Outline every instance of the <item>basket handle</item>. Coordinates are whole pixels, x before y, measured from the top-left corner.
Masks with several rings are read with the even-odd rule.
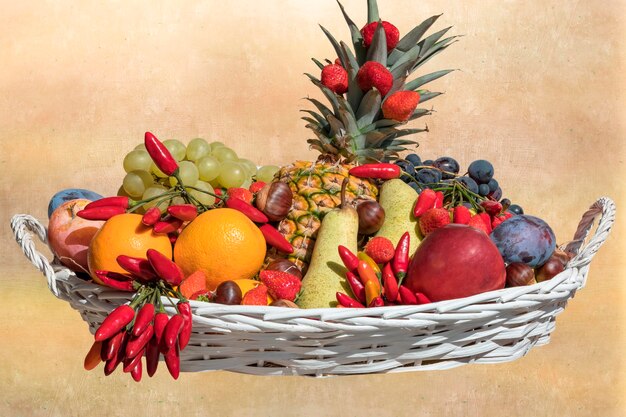
[[[615,214],[616,210],[615,203],[609,197],[601,197],[584,213],[572,240],[565,246],[564,250],[575,254],[568,264],[568,266],[577,267],[583,267],[589,264],[597,251],[607,238],[615,220]],[[585,243],[597,216],[601,216],[596,229],[594,233],[585,245]]]
[[[60,297],[56,283],[56,274],[50,262],[47,257],[36,249],[32,237],[34,233],[44,244],[48,245],[47,232],[45,227],[36,219],[32,216],[24,214],[17,214],[12,217],[11,222],[11,227],[17,241],[25,255],[31,262],[36,267],[46,276],[48,282],[48,286],[50,290],[56,297]]]

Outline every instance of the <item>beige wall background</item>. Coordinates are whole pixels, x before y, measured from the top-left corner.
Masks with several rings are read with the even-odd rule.
[[[136,385],[127,375],[83,372],[82,359],[91,342],[87,328],[78,314],[48,291],[44,279],[19,251],[8,226],[12,214],[29,213],[45,222],[48,199],[58,190],[70,187],[86,188],[113,195],[123,179],[122,158],[150,130],[164,138],[221,140],[260,164],[285,163],[298,158],[316,158],[304,142],[309,136],[297,110],[306,106],[302,98],[317,93],[302,73],[317,71],[309,57],[334,59],[332,49],[317,25],[321,23],[340,39],[349,40],[349,33],[334,1],[137,1],[133,2],[11,1],[0,1],[0,187],[0,252],[3,310],[0,316],[0,415],[27,416],[215,415],[220,416],[354,416],[455,415],[616,416],[625,414],[625,292],[624,229],[621,210],[625,205],[623,184],[626,128],[625,1],[439,1],[379,0],[382,18],[392,21],[403,34],[427,17],[444,12],[435,27],[455,26],[451,32],[464,37],[424,69],[459,68],[432,86],[447,93],[431,102],[437,112],[426,121],[431,132],[419,136],[421,157],[454,156],[464,166],[479,157],[493,161],[506,196],[552,224],[560,243],[570,239],[583,212],[601,195],[611,196],[618,203],[618,221],[609,239],[593,261],[588,282],[559,318],[551,343],[514,362],[501,365],[472,365],[446,371],[333,378],[317,380],[292,377],[255,377],[223,372],[184,374],[174,383],[165,371]],[[348,12],[359,25],[366,21],[366,0],[343,0]]]

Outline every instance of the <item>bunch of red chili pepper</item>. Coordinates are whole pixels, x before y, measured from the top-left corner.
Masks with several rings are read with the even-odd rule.
[[[408,232],[401,237],[395,250],[394,257],[381,268],[372,259],[363,254],[356,255],[347,248],[340,245],[337,250],[347,270],[346,279],[350,287],[352,296],[338,291],[336,295],[339,306],[351,308],[376,307],[391,305],[425,304],[430,302],[426,296],[420,293],[414,293],[401,283],[406,275],[409,263],[410,236]]]
[[[181,282],[184,277],[182,270],[168,258],[157,251],[149,248],[146,259],[122,255],[117,258],[117,263],[128,273],[119,273],[107,271],[97,271],[96,275],[107,286],[121,291],[136,292],[130,303],[115,308],[103,321],[95,333],[93,345],[85,358],[84,365],[86,370],[94,369],[100,362],[104,362],[104,374],[109,375],[121,364],[125,373],[130,373],[135,382],[141,380],[143,370],[142,359],[145,355],[145,368],[150,378],[156,372],[161,353],[171,376],[177,380],[180,370],[180,351],[188,345],[192,330],[192,313],[188,301],[175,289]],[[163,298],[167,298],[177,313],[170,318],[164,309]],[[176,304],[170,297],[179,298]]]

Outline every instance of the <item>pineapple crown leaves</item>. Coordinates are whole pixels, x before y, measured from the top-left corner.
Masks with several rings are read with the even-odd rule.
[[[363,93],[357,82],[357,72],[366,61],[374,61],[386,66],[393,76],[393,84],[386,97],[400,90],[420,92],[420,104],[443,94],[422,89],[424,85],[455,71],[451,69],[432,72],[407,81],[408,77],[423,65],[458,40],[459,36],[444,37],[451,26],[425,37],[426,33],[441,15],[435,15],[425,20],[402,37],[391,51],[387,51],[387,40],[376,0],[367,0],[368,23],[378,22],[370,47],[365,47],[361,30],[348,15],[342,4],[337,2],[350,31],[352,45],[337,41],[327,29],[320,27],[330,42],[341,64],[348,72],[348,90],[345,96],[332,91],[312,75],[306,74],[314,85],[318,87],[330,104],[326,105],[312,98],[306,98],[318,111],[302,110],[308,115],[303,117],[317,138],[308,140],[309,145],[320,152],[340,155],[349,160],[357,159],[360,163],[393,159],[409,145],[417,146],[417,142],[399,137],[427,131],[427,126],[423,129],[405,129],[397,128],[404,123],[396,120],[385,119],[381,109],[385,99],[376,88]],[[433,109],[416,108],[408,121],[432,114]],[[333,62],[327,59],[323,62],[313,58],[313,61],[320,70]]]

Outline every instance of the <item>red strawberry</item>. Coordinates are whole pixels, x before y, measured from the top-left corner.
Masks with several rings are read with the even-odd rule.
[[[282,271],[270,270],[264,270],[260,272],[260,280],[267,287],[270,294],[276,301],[282,299],[294,302],[301,288],[301,282],[299,278],[294,275]]]
[[[261,181],[256,181],[249,186],[249,191],[253,193],[254,194],[261,190],[266,184],[265,182]]]
[[[447,209],[443,208],[432,208],[427,210],[423,215],[419,217],[419,226],[421,231],[424,236],[426,236],[436,229],[445,226],[450,223],[450,215]]]
[[[243,188],[233,187],[227,190],[228,195],[232,198],[237,198],[251,205],[253,200],[253,196],[252,192],[247,189]]]
[[[395,48],[399,40],[399,30],[392,24],[386,21],[382,21],[382,25],[385,32],[387,47],[388,52]],[[363,38],[364,47],[368,48],[371,44],[378,24],[378,22],[373,22],[364,26],[361,30],[361,34]]]
[[[374,237],[368,241],[364,249],[365,253],[371,258],[378,264],[384,264],[391,261],[394,257],[395,249],[393,243],[388,239],[384,237]]]
[[[332,91],[338,94],[344,94],[348,89],[348,74],[346,70],[340,65],[335,64],[331,64],[326,66],[322,69],[321,78],[321,83]]]
[[[475,228],[483,231],[487,234],[491,233],[490,232],[489,228],[487,226],[480,215],[478,214],[474,214],[470,219],[468,225]]]
[[[240,305],[256,305],[263,306],[267,305],[267,298],[268,290],[265,285],[258,285],[258,286],[250,290],[244,295]]]
[[[511,212],[507,211],[505,211],[505,212],[494,217],[493,217],[491,225],[492,225],[492,230],[494,229],[502,223],[513,216]]]
[[[471,217],[471,214],[468,208],[462,205],[454,207],[453,212],[453,222],[456,224],[468,224]]]
[[[419,103],[420,97],[420,93],[413,91],[397,91],[390,96],[384,101],[382,107],[384,118],[405,122],[410,118]]]
[[[392,87],[393,85],[393,76],[389,70],[383,65],[375,61],[366,61],[357,73],[357,82],[359,86],[363,91],[367,91],[373,88],[377,88],[380,92],[382,97],[386,96]]]

